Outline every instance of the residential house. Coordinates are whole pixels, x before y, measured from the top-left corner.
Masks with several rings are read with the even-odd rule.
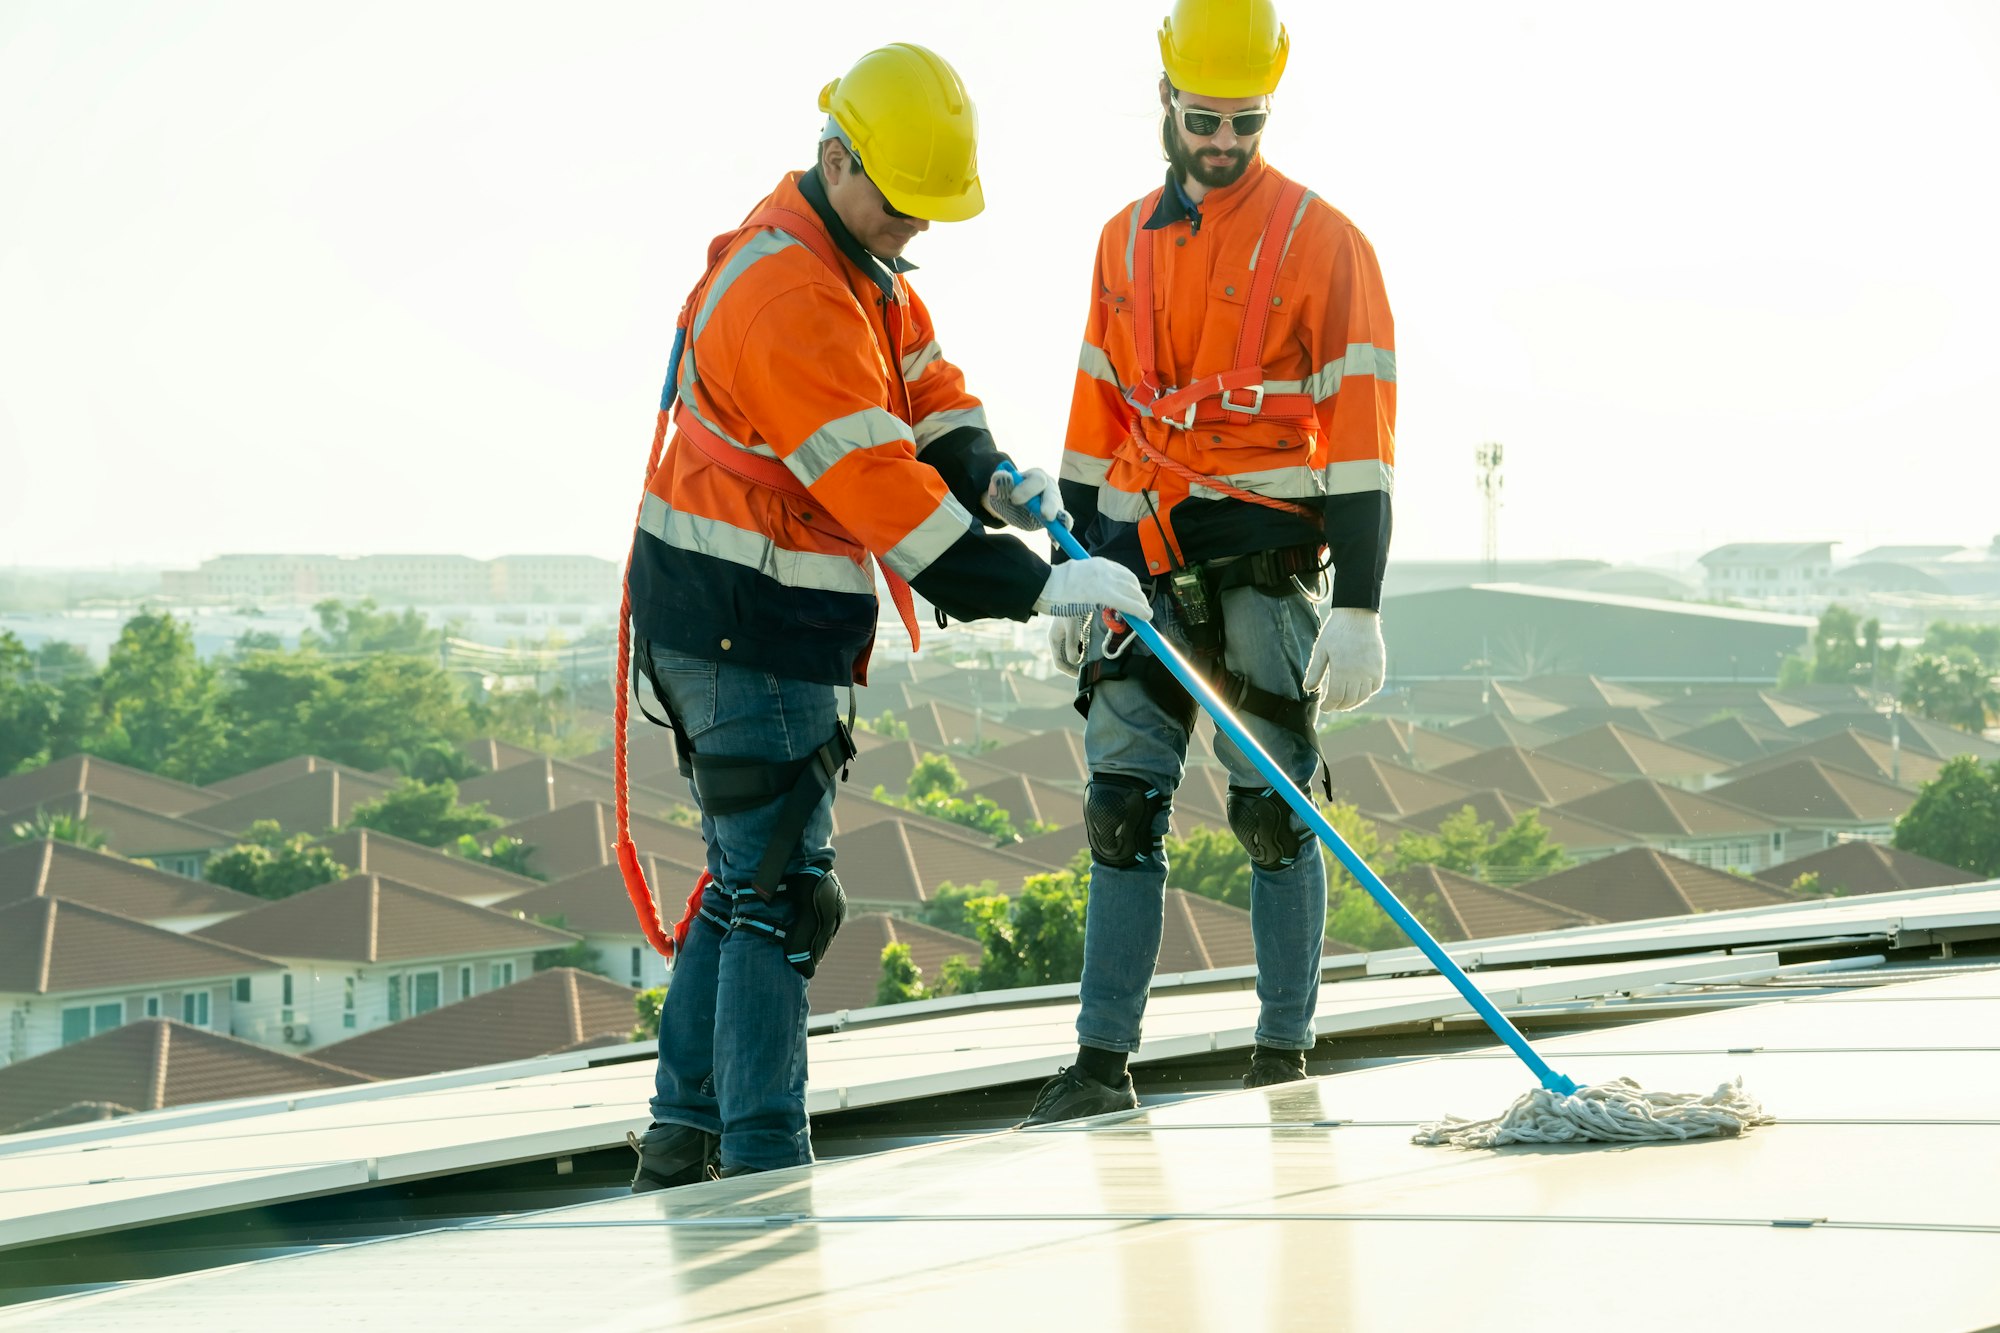
[[[847,781],[841,790],[867,794],[879,785],[891,796],[907,795],[909,776],[919,761],[928,753],[937,753],[935,747],[928,749],[900,739],[869,749],[859,754],[850,764]],[[1048,780],[1063,781],[1065,774],[1039,771],[1035,768],[996,764],[995,758],[1004,751],[996,751],[980,757],[950,756],[953,766],[967,784],[975,786],[1002,778],[1012,772],[1025,772]],[[1049,738],[1037,737],[1005,749],[1034,745]]]
[[[1612,725],[1655,739],[1669,739],[1688,729],[1686,724],[1669,717],[1658,707],[1579,706],[1541,719],[1536,725],[1562,739],[1581,732]]]
[[[1795,725],[1792,734],[1799,740],[1814,740],[1843,731],[1851,731],[1892,743],[1906,753],[1917,753],[1944,761],[1959,755],[1971,755],[1984,765],[2000,758],[2000,742],[1904,713],[1889,716],[1868,714],[1837,714],[1813,718]]]
[[[1441,769],[1424,773],[1374,754],[1358,754],[1326,764],[1326,775],[1336,801],[1348,803],[1367,813],[1397,817],[1450,800],[1470,795],[1477,787],[1453,779]]]
[[[67,900],[183,935],[264,905],[262,899],[65,842],[38,840],[0,847],[0,908],[38,897]]]
[[[1529,893],[1490,884],[1436,865],[1416,865],[1396,874],[1391,886],[1406,905],[1422,904],[1436,922],[1432,935],[1443,942],[1535,934],[1600,922],[1600,917],[1537,898]]]
[[[1062,868],[1059,863],[1030,860],[1016,849],[984,846],[937,831],[913,820],[886,820],[847,834],[839,844],[837,870],[849,902],[858,908],[909,912],[930,899],[941,884],[978,885],[991,879],[1001,893],[1015,894],[1026,877]]]
[[[1555,732],[1530,723],[1494,715],[1485,715],[1471,718],[1448,727],[1440,734],[1469,743],[1477,750],[1510,747],[1531,750],[1558,738]]]
[[[906,945],[925,985],[936,985],[946,959],[959,955],[975,966],[983,959],[982,945],[976,940],[904,918],[877,911],[856,913],[848,918],[817,967],[806,993],[813,1014],[828,1014],[874,1006],[882,972],[881,955],[890,944]]]
[[[988,770],[1025,775],[1058,785],[1066,785],[1080,791],[1089,780],[1089,765],[1084,753],[1082,734],[1058,730],[1041,734],[987,752],[978,759]],[[988,779],[974,777],[962,767],[969,785],[976,785]]]
[[[237,1011],[235,1034],[266,1045],[312,1049],[508,985],[532,974],[534,953],[570,944],[577,936],[372,874],[360,874],[294,895],[205,929],[193,938],[229,945],[279,960],[283,971],[276,984],[258,988]]]
[[[487,737],[466,741],[460,746],[461,752],[484,772],[496,772],[545,757],[541,752],[492,737]],[[609,753],[609,746],[604,753]]]
[[[626,1043],[638,1022],[635,990],[593,974],[568,967],[551,969],[507,987],[326,1046],[315,1053],[317,1059],[379,1079],[403,1078]]]
[[[90,755],[78,754],[56,759],[40,768],[0,778],[0,811],[28,808],[74,793],[91,793],[164,815],[184,816],[218,803],[214,792]]]
[[[314,773],[335,772],[353,778],[384,780],[390,776],[385,774],[374,774],[314,755],[301,755],[271,763],[224,780],[209,784],[207,790],[217,794],[217,800],[236,798]]]
[[[237,843],[234,834],[191,820],[162,814],[86,790],[54,797],[33,806],[0,813],[0,832],[33,822],[40,816],[64,816],[85,822],[104,837],[106,848],[124,857],[144,859],[163,871],[199,880],[209,859]]]
[[[1510,746],[1491,749],[1471,758],[1443,766],[1433,775],[1453,781],[1473,790],[1497,789],[1539,806],[1553,806],[1613,787],[1616,781],[1590,769],[1543,753]]]
[[[1322,757],[1329,763],[1360,754],[1374,754],[1415,770],[1427,771],[1480,753],[1486,746],[1450,734],[1384,717],[1361,720],[1323,732],[1319,741]]]
[[[1673,738],[1676,744],[1703,752],[1732,763],[1743,764],[1797,744],[1797,738],[1784,730],[1751,724],[1736,716],[1724,717],[1680,733]]]
[[[1643,845],[1718,869],[1756,872],[1784,858],[1786,826],[1762,814],[1733,803],[1716,792],[1697,794],[1646,779],[1633,779],[1618,785],[1557,805],[1557,812],[1576,815],[1634,833]]]
[[[1541,747],[1537,753],[1581,766],[1614,780],[1647,777],[1671,785],[1697,791],[1714,784],[1718,774],[1728,767],[1726,762],[1706,753],[1609,724],[1581,731]]]
[[[578,802],[595,801],[610,805],[616,797],[611,775],[579,764],[538,755],[533,758],[459,783],[459,800],[466,805],[479,804],[504,820],[517,820],[558,810]],[[663,818],[676,809],[692,813],[694,804],[683,796],[634,784],[629,793],[632,810]]]
[[[338,769],[322,769],[270,784],[204,808],[200,813],[203,822],[232,833],[246,833],[256,821],[276,822],[286,835],[305,833],[316,836],[347,825],[359,806],[378,800],[395,785],[389,780]]]
[[[479,861],[446,853],[375,830],[359,828],[327,836],[318,844],[351,873],[372,873],[478,906],[489,906],[537,887],[540,882]]]
[[[1706,574],[1705,593],[1713,599],[1765,603],[1780,602],[1798,608],[1817,598],[1832,572],[1832,542],[1769,543],[1732,543],[1711,550],[1698,559]]]
[[[593,953],[593,965],[603,975],[640,990],[666,983],[669,971],[667,961],[646,941],[617,863],[606,863],[547,884],[534,886],[496,905],[497,910],[552,924],[580,937]],[[697,864],[643,853],[639,862],[658,906],[658,915],[669,927],[683,915],[686,901],[703,870]]]
[[[1797,901],[1796,896],[1775,885],[1697,863],[1651,848],[1638,848],[1571,868],[1533,883],[1532,894],[1537,899],[1613,922],[1650,919],[1765,906]]]
[[[268,990],[284,965],[269,957],[192,934],[179,934],[76,902],[37,895],[0,908],[0,1012],[6,1024],[0,1064],[24,1060],[140,1019],[172,1017],[195,1027],[226,1032],[235,1030],[240,1005],[259,985]]]
[[[925,750],[974,753],[1028,739],[1029,733],[1002,723],[990,712],[963,708],[935,699],[920,699],[896,715],[908,729],[909,740]]]
[[[1253,966],[1256,960],[1249,911],[1181,889],[1165,890],[1161,945],[1155,970],[1160,975]]]
[[[1850,729],[1844,730],[1745,762],[1718,775],[1721,782],[1731,782],[1802,760],[1815,760],[1833,767],[1913,789],[1935,778],[1945,761]]]
[[[1763,875],[1769,882],[1789,886],[1805,875],[1817,876],[1818,893],[1842,896],[1982,882],[1979,875],[1908,852],[1872,841],[1846,841],[1770,867]]]
[[[1571,861],[1589,861],[1643,844],[1644,839],[1639,835],[1555,807],[1538,805],[1491,787],[1410,815],[1403,822],[1419,833],[1437,834],[1444,822],[1470,807],[1479,821],[1492,825],[1496,833],[1509,829],[1524,814],[1532,813]],[[1488,872],[1489,879],[1537,878],[1545,871],[1519,872],[1496,868]]]
[[[368,1082],[364,1075],[315,1060],[268,1050],[226,1035],[165,1018],[142,1018],[57,1049],[0,1067],[0,1135],[88,1122],[138,1112],[238,1098],[317,1091]]]
[[[1626,708],[1642,710],[1665,701],[1663,697],[1628,685],[1606,681],[1589,674],[1562,675],[1556,674],[1539,674],[1519,682],[1521,687],[1544,699],[1563,705],[1566,709],[1593,708]]]
[[[1783,860],[1849,840],[1890,841],[1896,822],[1917,799],[1910,789],[1810,759],[1801,759],[1714,787],[1708,795],[1759,814],[1786,829]]]
[[[529,816],[479,836],[486,845],[503,836],[519,840],[533,849],[526,862],[534,873],[552,882],[615,860],[616,824],[614,807],[600,801],[580,801],[548,813]],[[671,823],[631,811],[629,825],[636,848],[694,865],[706,864],[706,848],[698,826]]]

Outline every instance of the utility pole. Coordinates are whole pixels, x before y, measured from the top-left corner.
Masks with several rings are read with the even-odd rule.
[[[1486,582],[1496,582],[1498,575],[1498,515],[1501,502],[1503,447],[1499,442],[1487,442],[1478,446],[1475,454],[1477,466],[1477,485],[1484,502],[1483,558]]]

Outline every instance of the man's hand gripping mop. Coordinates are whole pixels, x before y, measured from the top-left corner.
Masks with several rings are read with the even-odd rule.
[[[1266,779],[1494,1032],[1533,1072],[1541,1086],[1521,1095],[1503,1115],[1482,1121],[1450,1117],[1418,1128],[1414,1143],[1494,1148],[1513,1143],[1675,1141],[1710,1136],[1731,1136],[1773,1119],[1733,1081],[1709,1095],[1647,1092],[1629,1078],[1583,1087],[1553,1070],[1377,876],[1247,732],[1206,681],[1152,625],[1134,620],[1129,627],[1196,697],[1218,726],[1251,760]],[[1046,530],[1071,559],[1086,559],[1086,551],[1061,521],[1049,521]],[[1030,504],[1041,513],[1039,496]]]

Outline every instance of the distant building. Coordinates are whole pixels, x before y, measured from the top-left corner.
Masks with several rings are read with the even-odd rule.
[[[507,603],[598,604],[615,597],[619,571],[612,562],[589,556],[514,554],[486,562],[459,555],[412,554],[367,556],[231,554],[204,561],[197,570],[164,572],[161,589],[169,598],[203,601],[314,603],[327,598],[373,598],[386,604]]]
[[[1706,572],[1706,593],[1713,598],[1766,602],[1781,599],[1801,601],[1817,597],[1832,571],[1832,542],[1807,542],[1803,543],[1737,543],[1718,547],[1699,558]]]

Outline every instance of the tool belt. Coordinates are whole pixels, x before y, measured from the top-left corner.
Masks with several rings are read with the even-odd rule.
[[[1194,663],[1230,710],[1260,717],[1317,745],[1312,721],[1318,697],[1290,698],[1262,688],[1227,667],[1223,657],[1225,633],[1222,611],[1223,593],[1248,585],[1269,596],[1306,595],[1298,579],[1323,572],[1321,547],[1298,545],[1187,567],[1168,577],[1169,592],[1194,655]],[[1191,732],[1200,703],[1156,657],[1125,654],[1088,661],[1079,673],[1079,690],[1074,706],[1087,719],[1093,692],[1101,680],[1135,679],[1163,710]]]

